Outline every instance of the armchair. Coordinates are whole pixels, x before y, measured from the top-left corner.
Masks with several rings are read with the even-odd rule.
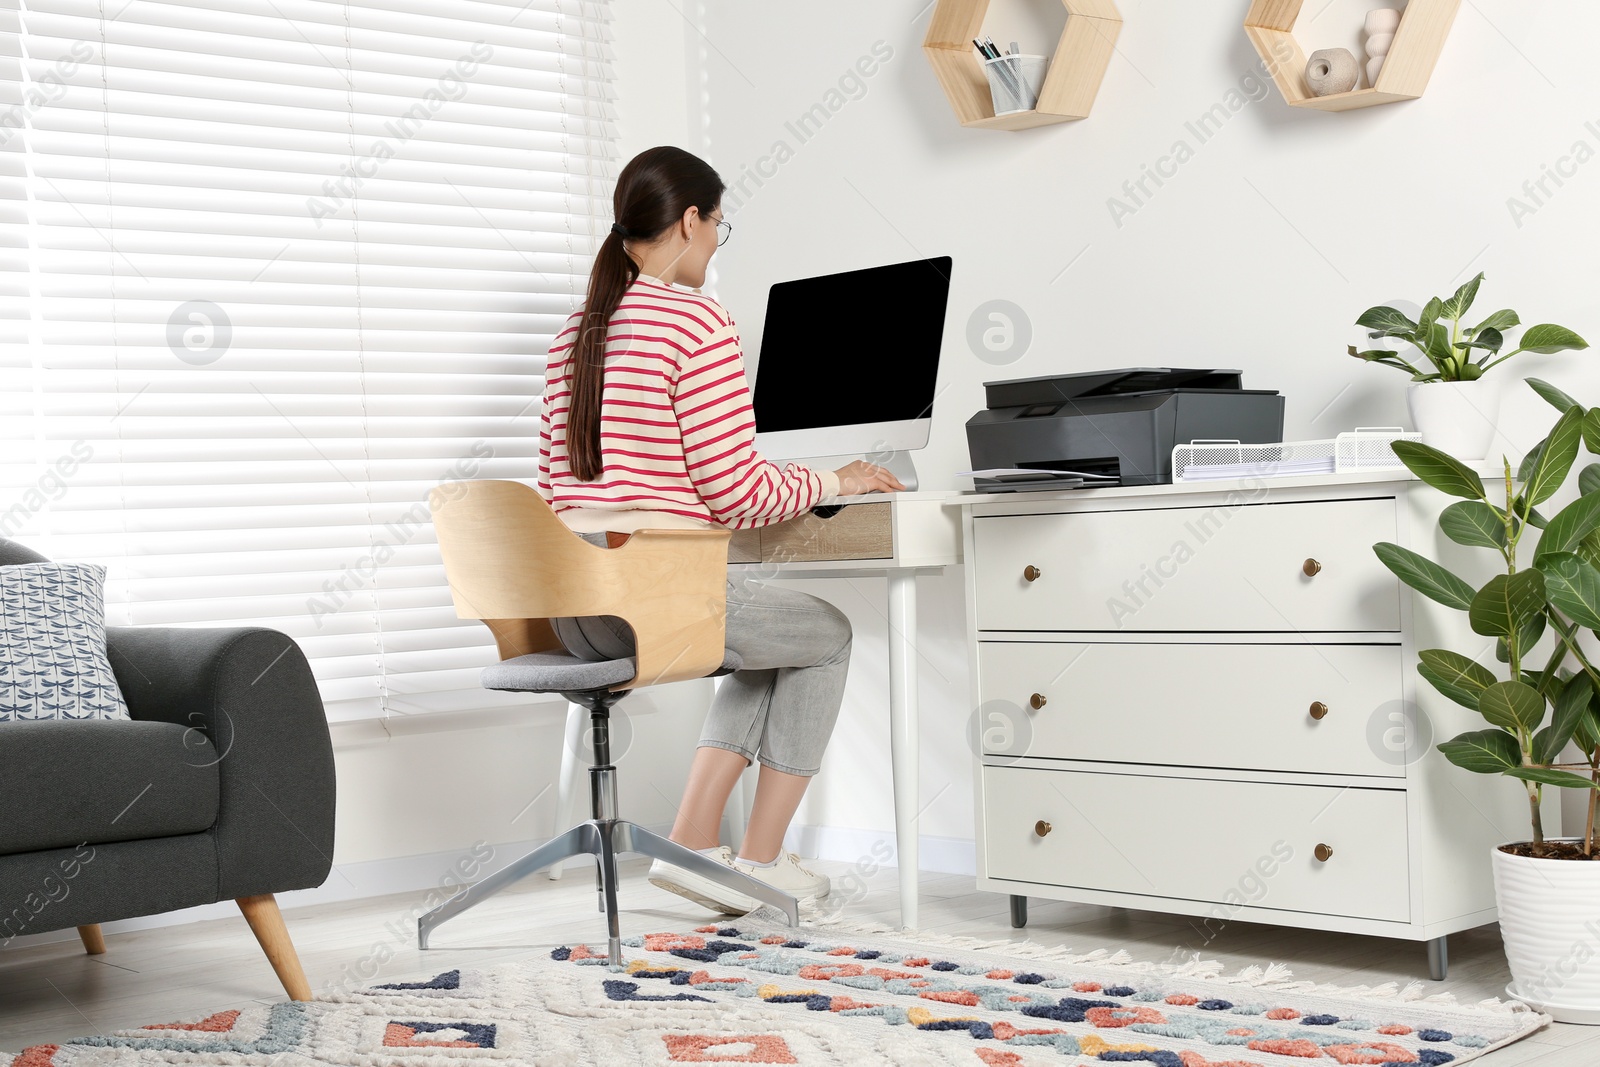
[[[105,952],[100,923],[232,899],[237,902],[291,1000],[310,1000],[311,992],[273,894],[321,885],[331,869],[335,800],[334,762],[323,705],[306,657],[291,637],[267,628],[106,627],[108,657],[130,712],[130,721],[0,722],[0,946],[14,937],[76,926],[87,952]],[[0,537],[0,566],[47,561],[18,543]]]

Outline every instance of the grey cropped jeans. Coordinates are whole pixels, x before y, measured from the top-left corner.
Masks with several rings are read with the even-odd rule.
[[[841,707],[851,651],[852,633],[848,618],[830,603],[806,593],[768,585],[742,575],[736,580],[730,576],[727,586],[726,645],[742,657],[743,668],[721,678],[698,745],[722,748],[782,772],[805,777],[816,775]],[[553,620],[556,634],[570,653],[586,659],[612,659],[634,655],[630,627],[614,615]],[[605,534],[579,534],[592,543],[605,546]]]

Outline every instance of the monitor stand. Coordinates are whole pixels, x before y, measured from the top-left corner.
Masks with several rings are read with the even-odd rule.
[[[814,470],[834,470],[856,460],[866,459],[875,464],[889,469],[899,480],[908,492],[918,489],[918,479],[910,451],[894,451],[890,452],[859,453],[834,456],[796,458],[792,460]],[[789,460],[773,460],[781,465]]]

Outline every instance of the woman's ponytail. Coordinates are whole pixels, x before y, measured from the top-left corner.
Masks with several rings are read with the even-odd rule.
[[[702,217],[709,216],[720,202],[725,185],[713,169],[697,157],[676,147],[662,146],[638,154],[620,173],[614,195],[614,225],[598,250],[592,269],[578,335],[570,356],[570,398],[566,434],[568,458],[573,477],[582,483],[597,480],[604,469],[600,430],[607,328],[627,289],[640,275],[640,265],[625,247],[625,241],[651,241],[675,224],[690,206],[697,207]]]

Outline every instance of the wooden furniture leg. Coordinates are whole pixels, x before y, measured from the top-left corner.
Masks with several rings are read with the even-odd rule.
[[[106,953],[106,944],[99,924],[94,924],[76,927],[88,955],[100,955]]]
[[[290,999],[294,1001],[311,1001],[312,993],[274,896],[267,894],[258,896],[239,898],[236,902],[251,928]]]

